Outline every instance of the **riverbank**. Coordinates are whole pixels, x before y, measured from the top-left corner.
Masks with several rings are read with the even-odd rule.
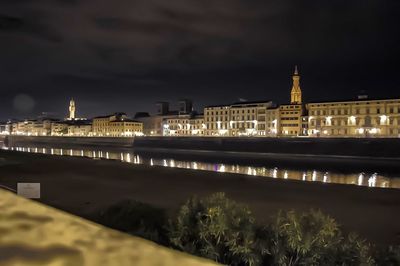
[[[313,208],[319,209],[335,218],[345,231],[355,231],[377,244],[400,244],[400,214],[397,209],[400,204],[400,190],[384,189],[353,186],[303,182],[223,173],[210,172],[127,164],[115,161],[97,160],[61,156],[53,157],[48,155],[20,153],[0,150],[0,156],[5,161],[0,167],[0,184],[15,188],[17,182],[40,182],[42,190],[41,202],[86,218],[93,219],[98,212],[123,199],[133,199],[164,208],[170,213],[176,212],[181,204],[192,195],[204,196],[217,192],[224,192],[231,198],[249,205],[258,221],[266,221],[280,210],[294,210],[303,211]]]

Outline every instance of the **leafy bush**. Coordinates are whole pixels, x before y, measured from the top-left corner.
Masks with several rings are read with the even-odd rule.
[[[175,221],[171,222],[170,233],[170,242],[177,248],[186,252],[211,259],[224,264],[235,265],[258,265],[258,257],[255,249],[254,220],[250,211],[247,207],[226,198],[223,193],[218,193],[204,199],[200,199],[193,197],[186,202],[181,208]]]
[[[167,219],[164,210],[152,206],[147,204],[131,200],[125,200],[109,207],[109,208],[98,216],[98,223],[114,229],[129,233],[130,234],[142,237],[161,244],[167,244],[166,229]]]
[[[336,246],[332,252],[327,254],[328,260],[330,262],[334,265],[374,265],[375,263],[371,253],[371,248],[369,243],[367,243],[365,239],[361,239],[358,235],[354,233],[350,233],[347,237],[342,239]]]
[[[369,247],[364,240],[359,239],[356,235],[351,234],[346,238],[343,237],[339,227],[335,220],[319,211],[311,211],[299,214],[292,211],[278,214],[274,223],[268,227],[265,227],[258,230],[258,244],[260,252],[263,256],[264,264],[281,265],[370,265],[374,262],[369,255]]]

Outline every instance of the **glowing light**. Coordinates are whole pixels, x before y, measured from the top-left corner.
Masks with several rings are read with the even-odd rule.
[[[328,180],[328,172],[326,172],[323,176],[323,181],[325,184]]]
[[[277,175],[278,169],[279,168],[275,167],[272,172],[272,176],[273,178],[277,178]]]
[[[364,175],[364,173],[360,173],[359,177],[358,178],[358,184],[360,187],[363,183]]]
[[[317,172],[314,170],[312,174],[312,181],[316,181],[317,179]]]
[[[252,175],[252,171],[251,167],[248,167],[247,174],[248,175]]]
[[[288,172],[286,170],[284,173],[284,179],[288,179]]]
[[[124,156],[122,152],[120,155],[120,160],[123,161],[124,161]]]
[[[109,152],[106,152],[106,159],[109,159]]]
[[[349,119],[349,124],[354,125],[356,124],[356,117],[354,116],[350,116]]]
[[[302,176],[302,180],[305,181],[306,181],[307,174],[305,171]]]
[[[372,175],[371,176],[368,181],[368,186],[371,187],[375,187],[376,185],[377,173],[375,173]]]
[[[150,160],[150,166],[154,166],[154,163],[152,157]]]
[[[131,157],[129,153],[126,154],[127,162],[130,163],[131,161]]]
[[[388,117],[385,115],[381,115],[380,118],[380,123],[381,125],[385,125],[387,123]]]
[[[371,134],[375,134],[378,133],[379,129],[375,128],[372,128],[370,131]]]
[[[225,172],[225,165],[223,164],[222,163],[218,170],[220,172]]]
[[[329,116],[327,117],[326,118],[326,123],[329,127],[332,123],[330,122],[332,122],[332,118],[333,117]]]

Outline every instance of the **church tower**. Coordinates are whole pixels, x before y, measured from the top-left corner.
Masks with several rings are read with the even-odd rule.
[[[302,94],[300,86],[300,76],[298,72],[297,66],[295,66],[295,69],[293,77],[293,85],[291,91],[291,104],[301,104],[302,102]]]
[[[75,118],[75,103],[73,99],[70,100],[69,111],[69,120],[74,120]]]

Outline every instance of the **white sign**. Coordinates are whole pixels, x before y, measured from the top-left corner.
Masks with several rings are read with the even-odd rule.
[[[40,183],[17,183],[17,194],[23,197],[33,199],[39,199],[40,197]]]

